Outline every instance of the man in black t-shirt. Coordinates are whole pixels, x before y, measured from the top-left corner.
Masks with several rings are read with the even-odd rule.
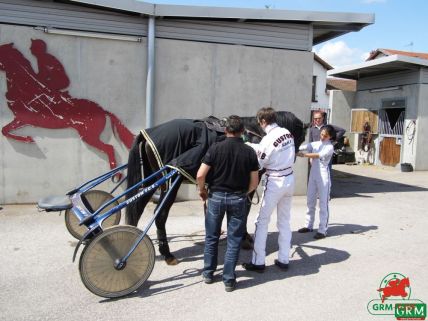
[[[227,216],[227,247],[224,260],[223,281],[227,292],[233,291],[236,285],[235,267],[239,256],[240,245],[245,229],[247,202],[247,194],[251,192],[258,186],[258,162],[256,154],[252,148],[244,144],[241,136],[244,129],[243,124],[238,116],[230,116],[226,122],[226,139],[222,142],[216,143],[209,148],[197,173],[197,179],[199,195],[204,202],[208,199],[208,204],[205,222],[206,233],[204,255],[204,267],[202,275],[204,282],[208,284],[213,282],[213,274],[217,267],[218,244],[221,231],[222,222],[225,212]],[[204,184],[208,183],[208,192]]]

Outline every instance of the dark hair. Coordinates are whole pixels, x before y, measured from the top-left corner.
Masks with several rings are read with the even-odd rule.
[[[333,126],[329,125],[326,125],[321,127],[320,132],[323,130],[325,130],[330,137],[331,142],[336,140],[336,131]]]
[[[225,129],[228,133],[233,134],[238,134],[243,132],[244,130],[244,125],[240,117],[236,115],[230,115],[226,120]]]
[[[267,124],[277,123],[276,111],[271,107],[264,107],[258,110],[256,117],[258,122],[262,121],[260,120],[265,120]]]

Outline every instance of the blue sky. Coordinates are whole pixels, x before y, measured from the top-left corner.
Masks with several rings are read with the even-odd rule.
[[[428,42],[427,38],[428,28],[428,1],[423,0],[294,0],[173,0],[148,0],[147,2],[163,4],[192,5],[227,7],[255,8],[262,9],[268,6],[273,10],[277,9],[315,11],[342,12],[375,13],[375,23],[357,32],[349,33],[314,47],[314,51],[329,63],[336,67],[362,62],[372,49],[383,48],[417,52],[428,52]]]

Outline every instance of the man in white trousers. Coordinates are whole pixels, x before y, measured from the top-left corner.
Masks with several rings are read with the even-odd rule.
[[[258,157],[260,168],[265,168],[266,182],[264,188],[260,210],[255,222],[254,245],[251,262],[241,265],[247,270],[262,273],[265,269],[266,243],[268,231],[268,227],[271,215],[275,208],[277,209],[277,226],[279,231],[278,242],[279,246],[278,257],[275,261],[275,265],[284,270],[288,269],[291,240],[290,218],[292,197],[294,190],[294,185],[293,166],[295,159],[295,150],[294,139],[291,133],[286,129],[278,126],[276,122],[276,113],[274,109],[270,107],[260,108],[257,114],[257,119],[260,125],[266,133],[259,144],[248,144],[255,149]]]

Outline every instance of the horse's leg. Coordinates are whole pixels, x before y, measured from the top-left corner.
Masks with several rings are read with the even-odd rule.
[[[20,120],[15,118],[14,120],[2,128],[2,134],[7,137],[20,141],[22,141],[26,143],[34,143],[34,141],[32,137],[28,136],[21,136],[9,133],[12,131],[29,125],[26,123],[24,123]]]
[[[100,140],[101,130],[97,130],[98,128],[93,129],[91,125],[88,126],[92,128],[91,130],[84,129],[81,127],[77,128],[82,140],[91,146],[103,152],[108,156],[109,163],[111,170],[117,166],[113,146],[105,143]]]
[[[149,162],[148,159],[145,147],[146,143],[144,142],[141,134],[136,137],[133,145],[130,150],[128,162],[127,189],[141,182],[145,176],[145,178],[151,175],[153,171]],[[147,204],[150,200],[156,190],[154,189],[127,206],[126,210],[125,223],[129,225],[137,226],[139,220],[142,215]],[[135,188],[126,195],[127,199],[131,198],[139,192]],[[142,187],[147,187],[150,183],[145,183]],[[141,171],[142,168],[143,174]]]
[[[247,210],[245,218],[245,225],[244,223],[245,229],[244,234],[241,243],[241,248],[245,250],[252,250],[253,248],[254,241],[250,234],[248,233],[247,226],[247,222],[248,216],[251,208],[252,202],[251,204],[254,195],[256,191],[254,191],[247,195]]]
[[[245,219],[245,230],[243,238],[241,244],[241,248],[246,250],[250,250],[253,249],[254,241],[250,234],[248,233],[247,226],[247,221],[249,213],[251,208],[252,202],[254,195],[257,191],[257,190],[252,191],[247,197],[247,211]],[[258,175],[259,181],[260,183],[261,178],[265,171],[264,170],[260,171],[259,171]]]
[[[158,215],[155,220],[155,222],[157,229],[157,235],[159,243],[159,252],[163,255],[165,260],[168,265],[175,265],[178,263],[176,258],[170,251],[168,243],[166,230],[165,226],[167,221],[170,209],[176,198],[176,196],[183,180],[181,174],[178,178],[179,181],[176,185],[171,187],[172,189],[170,193],[169,198],[161,209]],[[159,202],[155,210],[156,211],[161,204],[167,192],[162,190]]]

